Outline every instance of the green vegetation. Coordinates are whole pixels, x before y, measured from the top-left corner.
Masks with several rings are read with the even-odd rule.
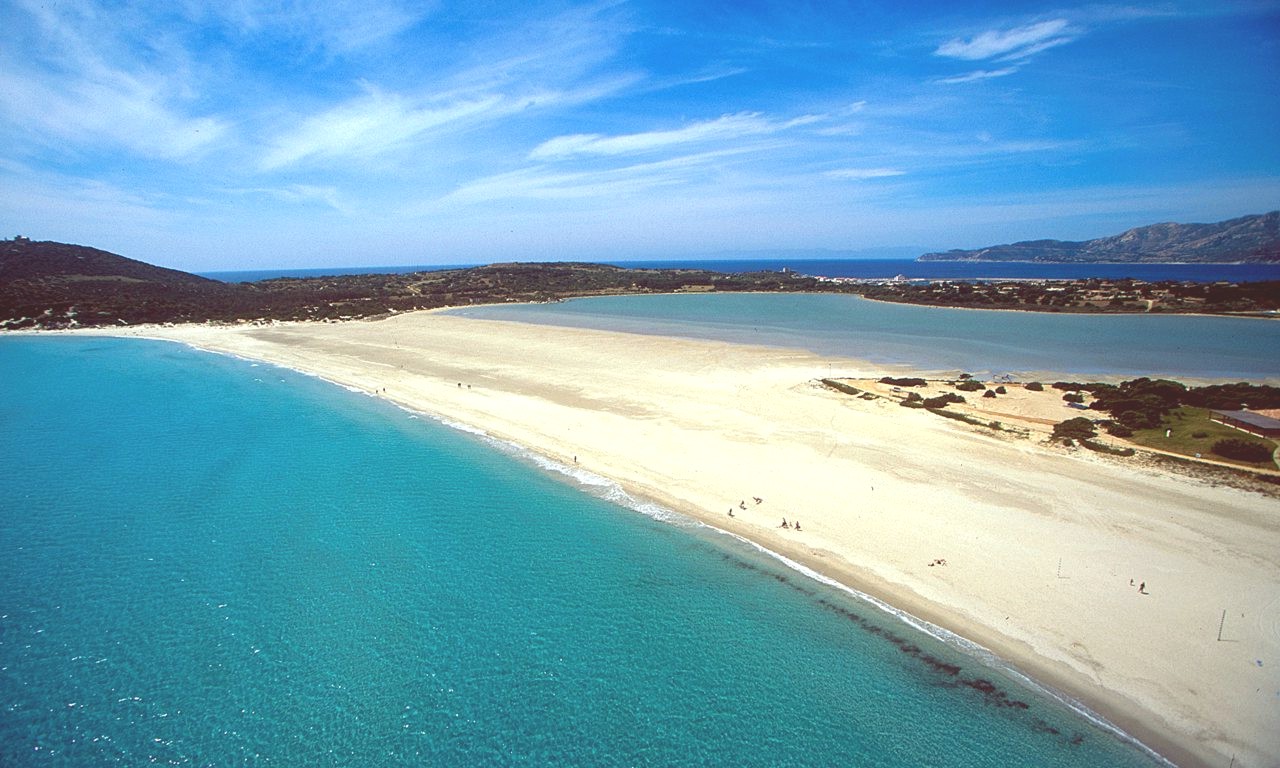
[[[820,382],[827,387],[846,394],[853,395],[857,395],[864,394],[861,390],[837,380],[823,378]]]
[[[1271,462],[1274,447],[1260,440],[1235,437],[1216,441],[1211,448],[1212,452],[1223,457],[1240,461],[1254,463]]]
[[[903,387],[922,387],[927,386],[927,381],[922,378],[916,378],[910,377],[902,378],[898,378],[886,376],[880,379],[879,383]]]
[[[959,381],[955,386],[956,390],[969,392],[985,390],[986,386],[980,382],[970,378]]]
[[[1033,381],[1034,382],[1029,382],[1024,385],[1024,388],[1029,391],[1037,391],[1035,392],[1043,391],[1044,387],[1042,383]]]
[[[951,403],[964,403],[965,399],[961,396],[954,393],[944,393],[937,396],[923,399],[922,403],[923,407],[930,409],[940,409]]]
[[[1189,456],[1206,456],[1214,452],[1214,445],[1222,440],[1241,439],[1242,432],[1211,420],[1211,413],[1209,409],[1187,406],[1181,406],[1170,411],[1157,427],[1134,430],[1131,441],[1143,446]],[[1261,440],[1255,440],[1260,443],[1265,443]],[[1169,436],[1165,437],[1167,429]]]
[[[1075,417],[1059,423],[1053,427],[1052,435],[1053,439],[1070,440],[1084,440],[1096,436],[1096,429],[1092,420],[1085,417]]]

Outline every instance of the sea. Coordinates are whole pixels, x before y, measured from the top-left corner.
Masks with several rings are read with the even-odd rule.
[[[864,279],[890,279],[899,276],[914,280],[933,279],[957,280],[1130,278],[1148,281],[1233,282],[1251,282],[1280,279],[1280,264],[1050,264],[1023,262],[922,262],[901,258],[775,258],[629,260],[597,259],[596,263],[639,269],[698,269],[726,273],[769,271],[786,271],[802,275]],[[362,274],[392,274],[465,268],[475,264],[382,266],[353,268],[312,268],[206,272],[201,275],[226,282],[246,282],[283,277],[313,277]]]
[[[77,337],[0,336],[0,766],[190,765],[195,766],[994,766],[1139,768],[1163,763],[1093,717],[960,640],[838,587],[746,542],[627,496],[606,481],[543,460],[491,438],[286,369],[156,341]]]

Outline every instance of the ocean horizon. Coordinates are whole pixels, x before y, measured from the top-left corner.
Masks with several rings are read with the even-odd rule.
[[[7,765],[244,763],[421,765],[598,764],[602,765],[1151,766],[1161,761],[979,652],[927,631],[726,534],[623,496],[615,487],[508,446],[292,371],[161,342],[96,338],[0,338],[0,377],[7,388],[0,456],[8,470],[0,483],[0,762]]]
[[[771,256],[756,258],[705,258],[640,260],[582,259],[591,262],[636,269],[695,269],[729,273],[787,270],[802,275],[864,279],[888,279],[901,276],[911,279],[985,280],[992,279],[1136,279],[1148,281],[1245,282],[1280,279],[1280,264],[1138,264],[1116,263],[1082,264],[1052,264],[1029,262],[921,262],[911,258],[823,258]],[[247,282],[284,277],[298,278],[366,274],[397,274],[476,267],[482,264],[449,264],[326,268],[285,268],[269,270],[231,270],[200,272],[201,276],[228,282]]]

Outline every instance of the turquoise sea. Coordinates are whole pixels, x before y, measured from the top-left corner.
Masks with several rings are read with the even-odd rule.
[[[707,339],[802,349],[824,354],[928,370],[958,370],[987,375],[1051,373],[1067,375],[1152,376],[1280,382],[1280,320],[1180,315],[1092,315],[939,308],[871,301],[855,296],[820,294],[723,294],[645,295],[576,299],[558,303],[495,305],[449,310],[463,316]]]
[[[623,498],[604,484],[544,465],[513,449],[295,372],[157,342],[105,338],[0,338],[0,749],[0,765],[577,766],[1154,766],[1158,761],[1006,671],[729,536]]]

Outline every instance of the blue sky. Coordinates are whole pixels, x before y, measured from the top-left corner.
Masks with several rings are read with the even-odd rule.
[[[658,258],[778,250],[974,247],[1031,238],[1085,239],[1159,221],[1213,221],[1280,207],[1280,1],[1157,2],[1137,4],[768,2],[399,2],[395,0],[173,0],[118,2],[0,0],[0,234],[83,243],[158,264],[190,270],[488,262],[509,260]]]

